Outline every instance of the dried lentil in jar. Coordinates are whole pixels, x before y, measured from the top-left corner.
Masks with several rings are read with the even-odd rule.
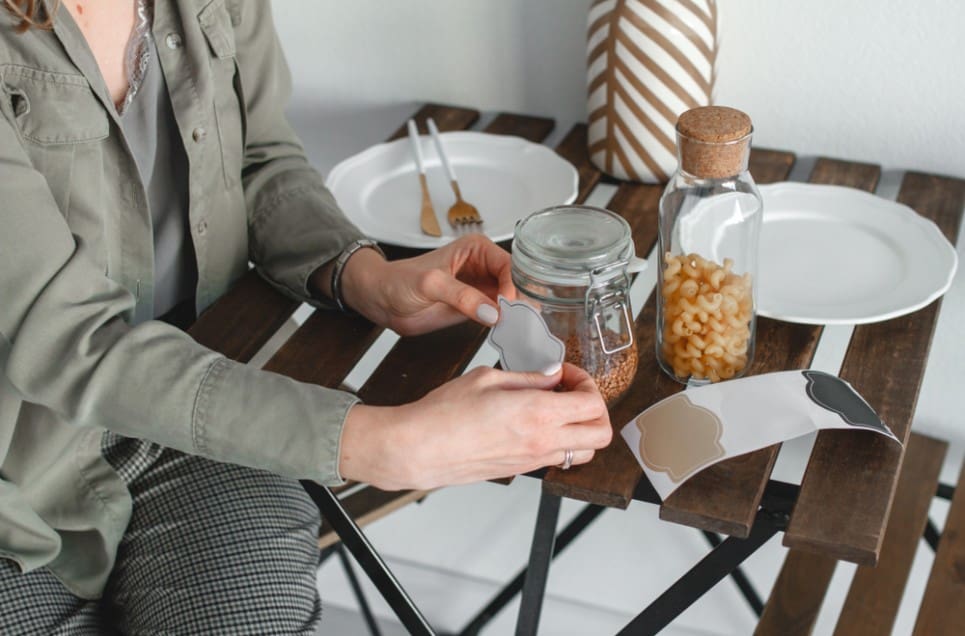
[[[638,365],[638,356],[629,291],[631,274],[642,269],[645,263],[636,257],[629,226],[623,218],[607,210],[586,206],[571,205],[552,208],[532,214],[517,225],[513,243],[513,280],[523,299],[539,310],[550,331],[565,343],[565,360],[585,369],[597,384],[606,402],[611,405],[622,396],[632,384]]]
[[[581,335],[573,334],[564,342],[566,347],[566,361],[587,370],[598,386],[605,401],[610,404],[625,393],[634,379],[638,364],[638,351],[636,346],[627,347],[613,354],[606,355],[594,340],[592,334],[585,333]],[[620,335],[608,330],[604,335],[604,340],[608,340],[615,344],[620,341]]]

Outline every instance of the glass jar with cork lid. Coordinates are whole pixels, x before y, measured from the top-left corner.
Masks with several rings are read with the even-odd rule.
[[[719,106],[690,109],[679,117],[676,128],[679,167],[666,186],[659,205],[659,256],[656,353],[661,369],[679,381],[698,385],[742,376],[747,370],[754,354],[756,323],[756,283],[759,239],[763,207],[761,196],[748,169],[752,131],[751,118],[737,109]]]
[[[514,234],[512,254],[512,278],[521,298],[539,311],[550,332],[565,344],[565,360],[586,370],[597,383],[606,402],[611,405],[629,388],[637,369],[638,353],[629,294],[630,275],[643,269],[647,263],[636,257],[630,227],[622,217],[606,209],[577,205],[564,205],[533,213],[518,223]]]

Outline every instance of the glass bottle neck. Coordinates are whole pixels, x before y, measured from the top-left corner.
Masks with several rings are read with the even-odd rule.
[[[689,185],[710,187],[713,186],[723,185],[728,183],[745,182],[753,180],[746,166],[741,172],[723,177],[703,177],[687,172],[682,166],[678,168],[677,177]]]

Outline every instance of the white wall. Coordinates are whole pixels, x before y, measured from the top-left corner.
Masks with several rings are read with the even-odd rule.
[[[800,154],[820,154],[965,177],[965,85],[959,65],[965,58],[960,47],[962,29],[965,25],[965,3],[952,0],[825,0],[795,1],[727,0],[723,10],[719,100],[745,109],[753,116],[760,144],[794,150]]]
[[[965,83],[961,79],[961,30],[965,23],[965,3],[952,0],[894,0],[720,0],[722,18],[718,102],[743,108],[755,119],[757,145],[793,150],[801,154],[823,154],[965,177]],[[323,170],[350,153],[381,140],[416,103],[429,100],[499,110],[548,115],[567,126],[585,117],[584,94],[585,16],[590,0],[288,0],[274,0],[275,17],[296,79],[292,118],[306,138],[312,156]]]

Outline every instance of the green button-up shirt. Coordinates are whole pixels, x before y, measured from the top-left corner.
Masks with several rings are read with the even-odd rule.
[[[134,315],[152,315],[153,227],[134,159],[123,141],[112,100],[82,36],[69,20],[55,20],[55,29],[15,33],[12,20],[0,10],[0,556],[15,560],[25,571],[47,565],[77,596],[99,597],[131,513],[131,499],[123,483],[101,456],[101,434],[105,428],[195,454],[331,484],[341,482],[337,467],[342,421],[357,398],[237,364],[203,348],[174,327],[152,320],[132,327]],[[271,19],[269,3],[263,0],[156,0],[153,34],[188,162],[190,230],[198,266],[197,307],[211,305],[253,262],[268,281],[290,295],[306,300],[308,275],[362,235],[344,217],[306,158],[282,111],[290,93],[290,78]]]

